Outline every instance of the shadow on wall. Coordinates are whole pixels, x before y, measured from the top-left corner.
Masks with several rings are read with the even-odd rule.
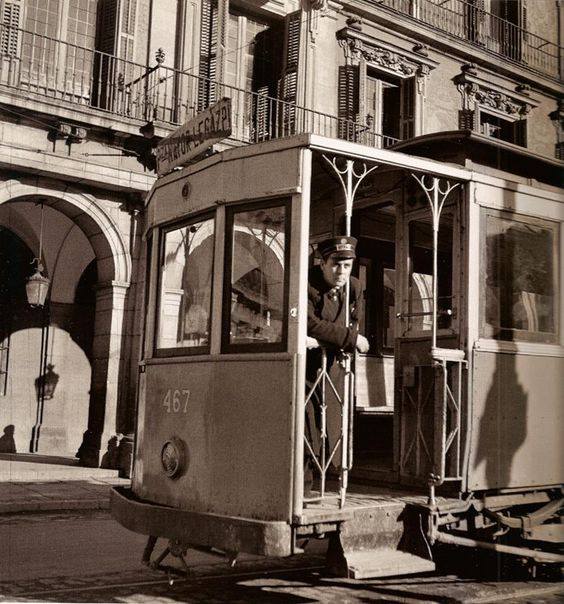
[[[475,467],[485,460],[486,466],[485,470],[486,482],[489,488],[502,488],[511,485],[511,472],[514,456],[525,441],[527,434],[526,423],[527,419],[528,397],[519,381],[515,366],[515,355],[509,354],[498,354],[495,370],[485,403],[484,412],[480,420],[479,437]]]
[[[495,354],[495,367],[480,422],[479,437],[475,467],[485,460],[485,475],[488,488],[514,486],[511,482],[511,471],[514,457],[527,438],[528,394],[520,383],[515,354]],[[541,273],[540,261],[535,249],[542,249],[542,242],[523,236],[523,232],[512,227],[504,232],[488,235],[487,248],[485,320],[493,328],[495,337],[507,341],[514,341],[516,329],[529,330],[529,325],[522,304],[522,292],[536,291],[535,281]]]
[[[15,426],[11,424],[6,426],[5,426],[3,431],[4,433],[2,437],[0,437],[0,453],[17,453],[15,439],[14,440]]]

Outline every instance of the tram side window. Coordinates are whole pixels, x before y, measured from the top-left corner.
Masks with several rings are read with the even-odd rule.
[[[163,234],[161,264],[157,348],[157,352],[171,353],[190,352],[204,352],[209,349],[214,243],[214,220],[210,218],[167,230]]]
[[[433,232],[430,218],[413,219],[409,224],[409,247],[411,266],[409,288],[409,331],[428,331],[432,329],[432,315],[433,293],[432,286],[433,264]],[[452,309],[453,302],[452,287],[453,276],[452,271],[452,246],[453,238],[452,215],[444,213],[441,219],[439,231],[438,262],[438,329],[448,329],[451,325],[451,315],[446,313]]]
[[[485,335],[504,340],[513,340],[517,339],[553,342],[557,341],[557,269],[556,254],[558,237],[556,227],[547,222],[525,219],[519,220],[496,214],[487,213],[486,221],[485,325]]]
[[[226,262],[228,268],[227,285],[224,300],[224,320],[223,341],[224,349],[235,351],[239,349],[246,350],[250,348],[284,349],[287,329],[285,308],[287,295],[286,283],[288,210],[286,205],[277,205],[229,212],[228,219]]]

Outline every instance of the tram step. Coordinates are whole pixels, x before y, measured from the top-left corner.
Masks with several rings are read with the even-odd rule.
[[[431,560],[406,552],[387,549],[376,549],[374,550],[358,551],[345,553],[345,557],[348,565],[348,574],[350,578],[357,579],[367,579],[388,576],[394,576],[435,571],[435,563]]]

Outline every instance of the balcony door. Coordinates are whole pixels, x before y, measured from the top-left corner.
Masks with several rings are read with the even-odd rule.
[[[385,138],[406,139],[413,137],[414,107],[414,101],[413,78],[404,79],[376,71],[369,71],[366,80],[366,119],[371,131]]]
[[[523,48],[524,34],[527,26],[526,21],[526,0],[471,0],[467,5],[467,30],[469,39],[493,51],[517,61],[523,60]]]

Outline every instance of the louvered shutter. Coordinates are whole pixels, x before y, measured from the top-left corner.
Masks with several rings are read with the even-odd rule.
[[[513,125],[514,131],[514,138],[513,142],[518,145],[525,147],[527,146],[527,119],[517,120]]]
[[[22,5],[20,0],[6,0],[2,6],[0,44],[0,48],[2,56],[17,56],[19,53],[19,45],[20,39],[19,28],[21,27]]]
[[[459,130],[474,130],[475,126],[475,114],[474,110],[460,110],[459,113]]]
[[[0,83],[10,85],[16,85],[18,81],[20,68],[21,40],[20,32],[23,9],[21,0],[5,0],[2,9],[0,25]]]
[[[216,11],[217,11],[216,48],[215,74],[213,79],[220,84],[225,82],[226,61],[229,17],[229,0],[217,0]],[[214,101],[219,97],[224,96],[223,92],[216,90]]]
[[[357,141],[358,135],[359,93],[359,78],[360,80],[359,66],[353,65],[339,66],[338,93],[338,114],[339,120],[338,137],[350,141]]]
[[[519,32],[519,53],[518,60],[527,62],[528,58],[527,53],[528,46],[527,29],[528,25],[527,18],[527,0],[521,0],[520,13],[520,18],[519,25],[521,29]]]
[[[200,60],[199,67],[199,76],[202,78],[199,83],[198,100],[198,110],[200,111],[212,104],[217,97],[217,83],[220,79],[220,75],[223,71],[219,66],[225,55],[225,51],[220,57],[218,54],[220,46],[220,39],[223,39],[223,46],[225,46],[225,38],[227,34],[225,12],[228,8],[228,3],[224,0],[203,0],[201,8]],[[221,32],[219,18],[220,9],[224,17]]]
[[[400,125],[400,135],[403,141],[414,137],[415,133],[415,78],[413,77],[401,81],[401,102]]]
[[[121,14],[118,45],[118,52],[115,53],[125,61],[133,61],[134,57],[134,50],[135,32],[137,12],[137,0],[121,0]]]
[[[97,51],[111,55],[115,54],[116,46],[117,42],[116,35],[119,13],[118,15],[119,4],[118,0],[101,0],[99,4],[99,14],[97,38]]]
[[[298,87],[298,72],[300,49],[301,11],[297,11],[287,16],[285,22],[284,55],[282,72],[278,88],[278,97],[284,101],[281,106],[279,125],[280,135],[285,136],[297,133],[296,124],[296,107]]]
[[[117,35],[119,19],[119,0],[100,0],[97,27],[97,41],[95,59],[93,73],[93,84],[91,98],[92,105],[98,107],[111,110],[115,108],[117,96],[124,93],[118,90],[122,82],[118,74],[119,69],[115,54],[117,45]]]
[[[144,98],[142,89],[132,90],[126,86],[142,74],[133,72],[134,46],[137,11],[137,0],[100,0],[97,30],[96,59],[93,72],[94,76],[92,99],[92,104],[134,117],[144,117],[144,113],[132,114],[131,100],[135,98]],[[137,111],[143,109],[136,104]],[[145,85],[139,81],[138,86]]]

